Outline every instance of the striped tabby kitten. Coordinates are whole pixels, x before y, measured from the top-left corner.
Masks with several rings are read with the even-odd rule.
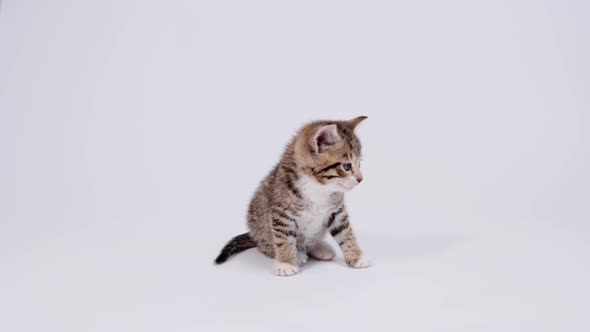
[[[355,127],[368,117],[361,116],[348,121],[317,121],[304,126],[288,145],[277,165],[259,186],[249,206],[248,215],[249,232],[234,237],[222,250],[214,263],[221,264],[231,256],[247,249],[257,247],[265,254],[274,259],[273,272],[279,276],[288,276],[296,274],[300,266],[305,263],[308,257],[325,261],[333,260],[335,254],[332,247],[322,240],[328,230],[342,249],[346,263],[352,268],[364,268],[369,266],[369,262],[358,245],[350,225],[343,198],[345,194],[363,180],[360,168],[361,145],[354,131]]]

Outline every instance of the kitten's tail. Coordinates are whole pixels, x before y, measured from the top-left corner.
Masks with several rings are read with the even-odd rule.
[[[215,260],[215,264],[221,264],[225,262],[231,256],[241,252],[248,249],[253,248],[257,246],[256,242],[249,236],[249,233],[245,233],[234,237],[225,245],[218,256]]]

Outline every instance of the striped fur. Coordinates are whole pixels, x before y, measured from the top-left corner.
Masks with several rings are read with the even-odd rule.
[[[317,121],[304,126],[287,146],[279,162],[259,186],[250,204],[247,215],[249,231],[247,239],[243,234],[231,240],[222,251],[216,262],[221,263],[234,254],[251,247],[256,246],[267,256],[275,259],[273,270],[275,274],[283,276],[295,274],[308,257],[325,260],[334,258],[334,253],[330,246],[323,241],[325,234],[330,233],[342,250],[346,263],[352,267],[365,267],[369,264],[355,238],[344,203],[344,194],[363,180],[360,168],[361,144],[354,132],[355,127],[367,117],[358,117],[348,121]]]

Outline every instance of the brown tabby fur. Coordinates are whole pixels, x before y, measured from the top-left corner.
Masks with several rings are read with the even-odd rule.
[[[323,193],[322,188],[335,188],[336,181],[354,181],[355,184],[363,180],[360,168],[361,144],[354,132],[355,127],[366,118],[361,116],[348,121],[318,121],[307,124],[301,129],[287,146],[279,162],[266,178],[260,184],[250,204],[247,217],[249,232],[233,239],[222,251],[216,262],[221,263],[230,256],[245,249],[256,246],[266,255],[279,261],[298,266],[304,263],[303,257],[309,255],[313,257],[314,249],[321,245],[324,236],[328,231],[333,236],[343,252],[346,263],[354,267],[361,258],[363,253],[358,245],[350,225],[343,199],[344,194],[343,190],[332,190],[327,192],[325,201],[317,202],[319,196],[313,192],[318,190]],[[308,215],[313,215],[313,232],[306,229],[310,224]],[[343,163],[349,163],[353,166],[349,172],[342,167]]]

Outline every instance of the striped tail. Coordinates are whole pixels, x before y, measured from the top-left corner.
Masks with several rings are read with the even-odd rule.
[[[221,264],[225,262],[230,257],[245,250],[256,247],[258,245],[251,238],[248,233],[244,233],[237,236],[232,239],[224,246],[219,255],[215,260],[215,264]]]

